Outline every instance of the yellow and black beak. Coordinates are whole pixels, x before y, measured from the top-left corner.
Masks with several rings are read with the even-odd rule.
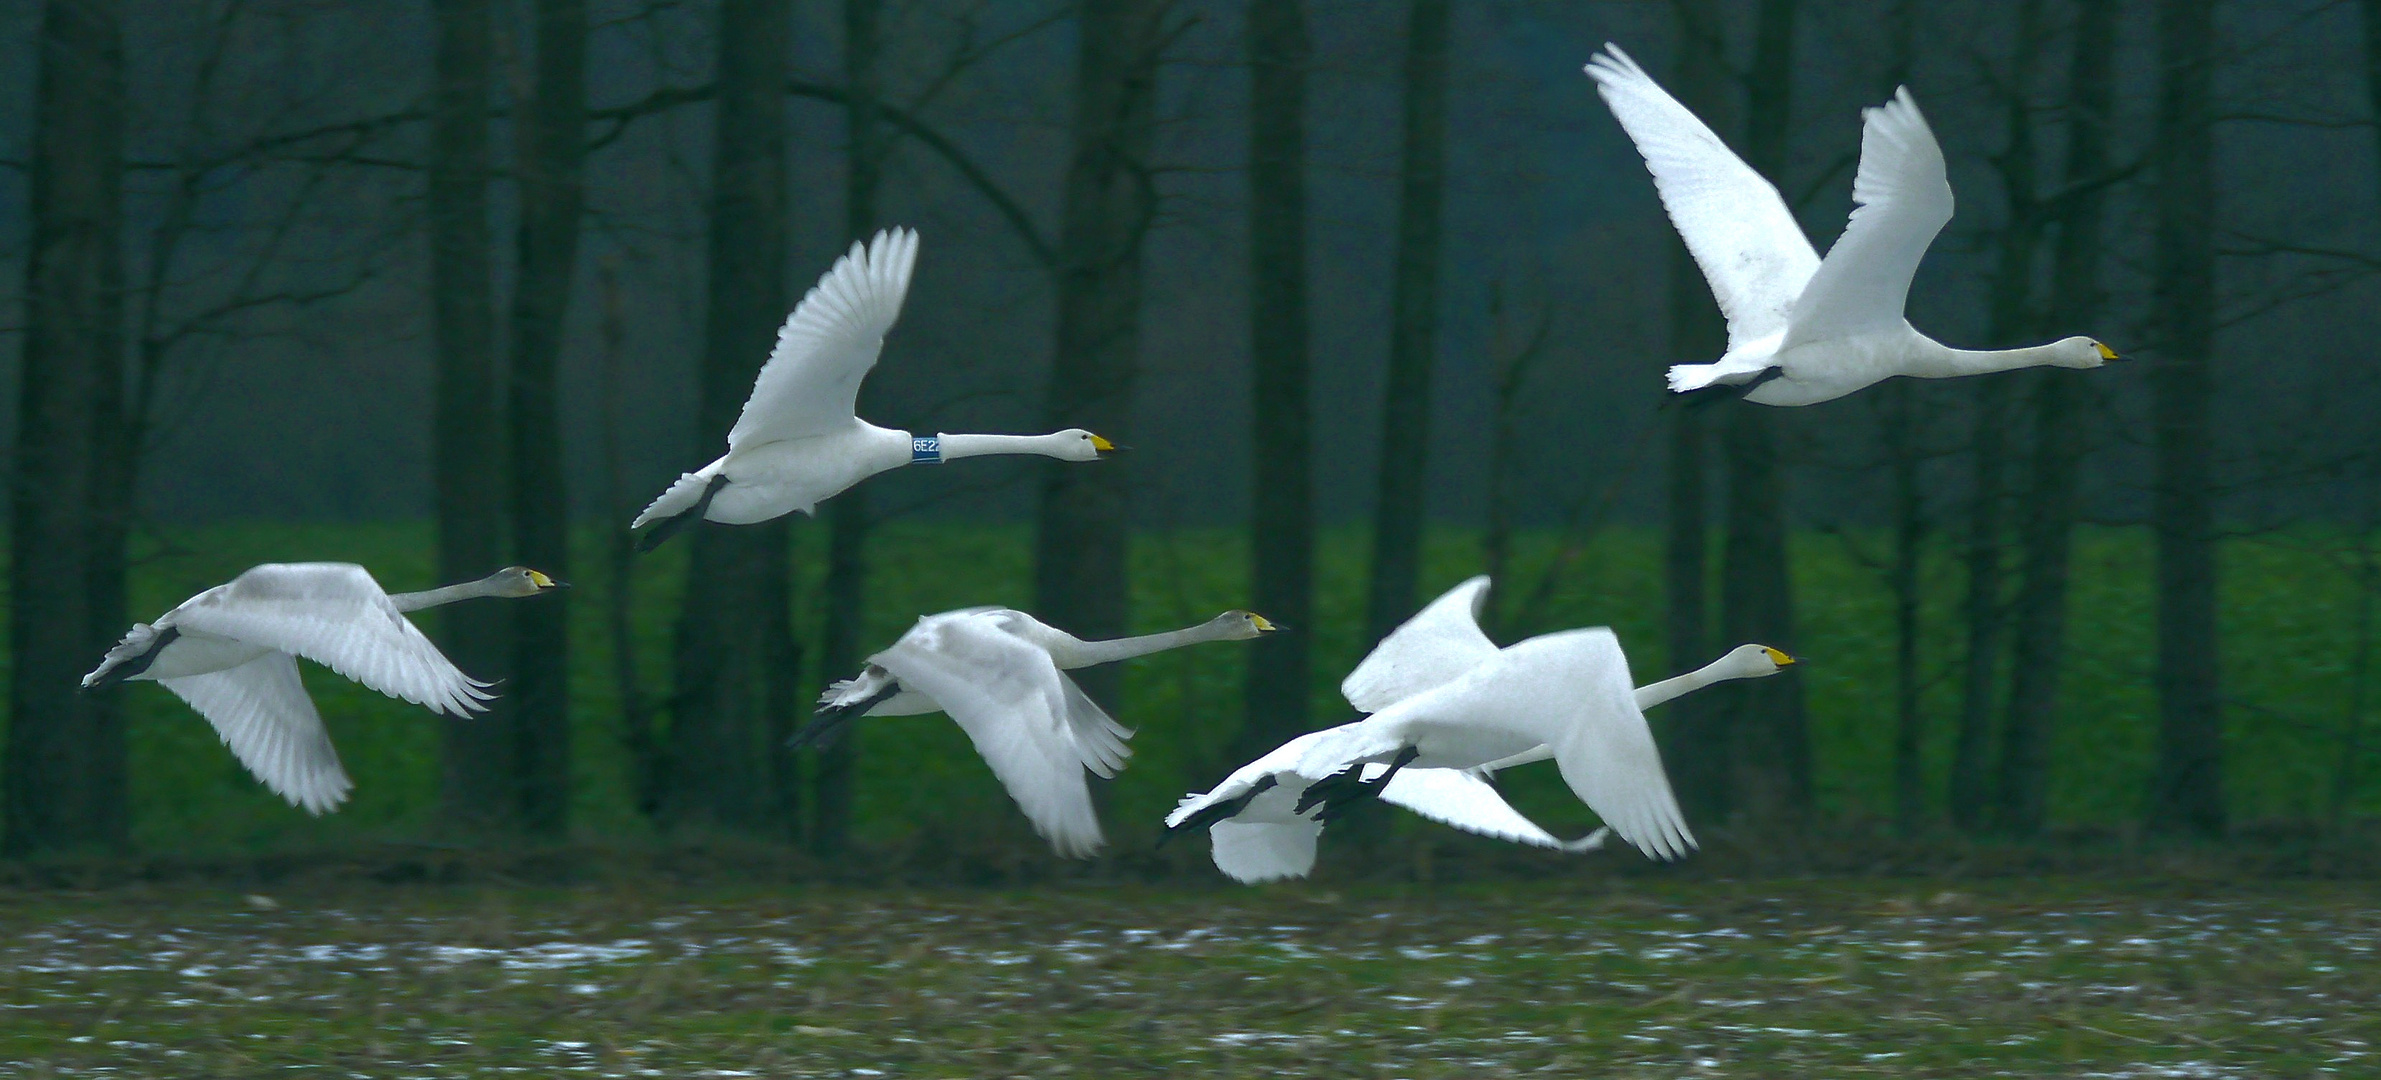
[[[1773,647],[1764,647],[1767,656],[1773,663],[1780,667],[1792,666],[1799,663],[1799,659]]]
[[[2116,361],[2124,359],[2105,343],[2094,341],[2094,346],[2104,361]]]
[[[1280,629],[1276,624],[1261,615],[1250,613],[1251,622],[1260,633],[1272,633]]]
[[[1091,437],[1094,448],[1102,459],[1126,452],[1130,449],[1120,446],[1102,436],[1095,433]]]
[[[571,588],[569,584],[559,581],[540,571],[532,569],[527,572],[532,583],[542,590]]]

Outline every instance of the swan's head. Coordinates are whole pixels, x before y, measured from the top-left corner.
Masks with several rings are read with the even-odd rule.
[[[526,597],[549,591],[568,588],[567,583],[559,581],[540,571],[522,566],[510,566],[498,571],[487,579],[495,596]]]
[[[2097,368],[2108,362],[2123,359],[2116,351],[2098,340],[2083,335],[2061,339],[2052,346],[2057,352],[2056,365],[2063,367],[2085,369]]]
[[[1094,461],[1120,453],[1122,448],[1102,436],[1081,428],[1071,428],[1054,433],[1047,437],[1053,446],[1050,456],[1069,461]]]
[[[1732,650],[1713,665],[1714,675],[1721,679],[1737,679],[1758,678],[1773,675],[1799,662],[1796,658],[1776,648],[1759,644],[1743,644]]]
[[[1250,639],[1276,632],[1279,628],[1275,623],[1256,613],[1243,610],[1231,610],[1220,615],[1212,622],[1221,627],[1225,633],[1223,640],[1233,640]]]

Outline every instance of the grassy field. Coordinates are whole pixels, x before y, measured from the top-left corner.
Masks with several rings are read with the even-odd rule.
[[[157,686],[121,689],[133,720],[136,841],[144,851],[227,853],[349,846],[357,842],[432,837],[439,733],[429,715],[309,666],[306,674],[359,788],[347,809],[319,820],[288,809],[244,775],[202,722]],[[2239,820],[2288,823],[2320,817],[2331,792],[2347,699],[2355,593],[2335,567],[2280,544],[2235,542],[2223,549],[2223,668],[2230,702],[2228,796]],[[2137,813],[2153,735],[2151,547],[2139,530],[2086,530],[2078,544],[2066,702],[2057,722],[2052,818],[2061,827],[2120,831]],[[1831,820],[1857,828],[1889,808],[1891,606],[1879,576],[1852,553],[1873,539],[1804,534],[1794,544],[1802,669],[1813,720],[1819,797]],[[1033,846],[1023,824],[954,726],[935,716],[863,724],[858,840],[891,855]],[[1221,751],[1238,721],[1243,648],[1226,643],[1165,654],[1132,664],[1121,718],[1139,729],[1134,764],[1108,789],[1110,832],[1121,848],[1146,847],[1173,799],[1230,768]],[[258,561],[298,558],[362,561],[394,590],[430,585],[426,526],[282,524],[196,529],[142,541],[133,604],[142,619]],[[973,604],[1030,602],[1029,533],[1023,527],[907,524],[879,536],[867,646],[889,643],[917,614]],[[608,589],[598,533],[586,533],[573,577],[576,822],[583,836],[637,837],[647,829],[631,807],[617,693],[600,611]],[[1621,632],[1642,682],[1704,659],[1661,656],[1659,544],[1649,532],[1605,530],[1565,575],[1540,628],[1608,622]],[[1180,531],[1134,537],[1135,622],[1147,631],[1183,625],[1245,603],[1243,538],[1235,531]],[[1343,716],[1335,681],[1358,658],[1364,541],[1351,529],[1324,536],[1315,638],[1315,717]],[[1961,675],[1957,572],[1943,552],[1926,569],[1928,755],[1939,783]],[[668,645],[686,546],[676,544],[636,566],[637,657],[649,693],[668,686]],[[1590,823],[1546,766],[1509,773],[1514,800],[1562,831]],[[1428,538],[1425,587],[1436,591],[1480,569],[1476,536],[1448,529]],[[823,529],[798,527],[801,622],[814,628]],[[1524,535],[1517,560],[1527,583],[1552,554],[1554,537]],[[2376,783],[2355,803],[2367,814],[2381,807]]]
[[[1513,889],[959,892],[387,889],[263,895],[210,891],[0,894],[0,1077],[533,1076],[674,1077],[1311,1076],[1402,1077],[1599,1076],[2264,1077],[2373,1076],[2381,1033],[2381,914],[2358,887],[2200,888],[2052,881],[1969,884],[1926,881],[1651,884],[1585,876]]]

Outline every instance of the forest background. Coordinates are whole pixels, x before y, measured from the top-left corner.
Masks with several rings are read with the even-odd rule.
[[[807,873],[910,871],[1006,879],[1057,870],[954,727],[936,718],[871,721],[824,754],[779,749],[816,694],[925,611],[1012,603],[1089,637],[1167,628],[1245,605],[1293,628],[1249,647],[1209,645],[1084,679],[1139,734],[1135,762],[1103,798],[1120,869],[1203,874],[1201,844],[1153,848],[1163,810],[1288,735],[1348,717],[1335,684],[1374,638],[1445,585],[1491,571],[1498,639],[1599,622],[1617,627],[1644,682],[1756,639],[1810,658],[1794,675],[1680,700],[1653,717],[1675,782],[1716,858],[1823,862],[1847,852],[2089,851],[2225,839],[2328,866],[2365,849],[2381,799],[2370,723],[2381,500],[2370,334],[2381,259],[2381,0],[1450,2],[840,0],[401,2],[43,0],[0,16],[0,394],[11,493],[6,747],[0,813],[9,854],[160,858],[759,844]],[[1779,186],[1822,250],[1844,221],[1863,108],[1908,83],[1944,144],[1960,206],[1912,288],[1912,322],[1959,346],[2095,335],[2137,364],[1886,386],[1809,409],[1662,408],[1661,368],[1717,354],[1721,328],[1633,150],[1578,68],[1607,39],[1626,47]],[[491,714],[448,722],[312,670],[307,677],[359,789],[338,815],[309,819],[249,780],[196,716],[154,686],[80,695],[74,684],[123,629],[258,561],[354,559],[400,590],[526,562],[576,583],[568,596],[460,606],[426,620],[451,657],[504,692]],[[622,526],[670,478],[711,458],[788,308],[851,240],[893,223],[922,231],[918,278],[861,411],[921,432],[1088,426],[1136,449],[1100,466],[988,461],[880,477],[800,521],[702,531],[639,559]],[[1436,851],[1556,873],[1564,856],[1504,853],[1384,813],[1354,831],[1358,854],[1395,829],[1421,854],[1386,871],[1426,873]],[[1514,773],[1510,793],[1561,832],[1590,824],[1550,774]]]

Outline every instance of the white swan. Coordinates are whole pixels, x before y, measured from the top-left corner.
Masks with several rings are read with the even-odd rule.
[[[1309,749],[1339,728],[1305,734],[1240,769],[1210,791],[1186,796],[1167,820],[1169,834],[1208,824],[1217,867],[1240,882],[1304,876],[1312,870],[1317,839],[1336,807],[1309,803],[1301,810],[1301,789],[1332,774],[1299,771]],[[1392,633],[1343,682],[1342,691],[1357,708],[1375,712],[1452,681],[1501,652],[1477,626],[1489,579],[1477,576],[1450,590]],[[1600,849],[1612,830],[1602,827],[1578,841],[1561,841],[1514,810],[1487,779],[1497,770],[1553,757],[1552,748],[1543,745],[1470,768],[1403,768],[1382,781],[1390,766],[1378,762],[1364,765],[1360,778],[1381,799],[1454,827],[1519,843],[1577,851]],[[1640,711],[1720,681],[1764,677],[1798,662],[1780,650],[1749,643],[1692,672],[1634,689],[1632,696]]]
[[[1315,743],[1336,733],[1336,728],[1303,734],[1237,770],[1208,792],[1186,795],[1166,820],[1168,837],[1204,826],[1209,832],[1213,860],[1218,869],[1243,884],[1307,876],[1315,863],[1317,842],[1328,820],[1324,806],[1297,806],[1304,787],[1325,776],[1301,774],[1298,763]],[[1602,848],[1611,830],[1601,827],[1578,841],[1562,841],[1513,809],[1480,771],[1454,768],[1404,768],[1381,784],[1387,764],[1364,765],[1364,779],[1379,784],[1378,798],[1430,819],[1467,831],[1513,842],[1577,852]]]
[[[1250,639],[1275,629],[1266,618],[1246,611],[1228,611],[1198,626],[1158,634],[1087,642],[1011,608],[973,608],[925,616],[889,648],[871,657],[860,676],[832,684],[821,698],[820,716],[792,737],[792,746],[804,746],[827,736],[856,717],[947,713],[965,732],[1024,813],[1062,856],[1087,857],[1105,843],[1083,773],[1112,777],[1130,753],[1123,741],[1131,736],[1063,672],[1201,642]]]
[[[136,624],[81,683],[87,690],[129,680],[157,681],[196,709],[249,771],[292,804],[318,815],[338,806],[353,787],[302,683],[294,658],[304,656],[379,692],[455,716],[484,709],[490,694],[454,666],[402,613],[481,596],[520,597],[567,586],[534,569],[509,567],[481,580],[420,592],[387,594],[363,567],[343,562],[256,565],[226,584],[205,590],[148,624]]]
[[[1915,331],[1902,314],[1912,276],[1931,242],[1954,212],[1941,148],[1905,87],[1883,107],[1864,109],[1863,147],[1853,190],[1854,212],[1823,262],[1775,189],[1616,46],[1609,43],[1586,67],[1600,94],[1642,154],[1670,217],[1711,286],[1728,324],[1728,350],[1716,363],[1675,365],[1667,374],[1671,391],[1793,407],[1834,399],[1893,376],[1943,378],[2037,366],[2095,368],[2119,356],[2098,340],[2077,336],[2028,349],[1976,351],[1949,348]]]
[[[885,334],[896,320],[909,285],[918,245],[914,230],[898,229],[878,233],[865,248],[857,242],[813,287],[787,319],[728,440],[728,453],[699,470],[684,474],[634,519],[632,529],[659,522],[638,544],[649,551],[685,525],[699,519],[743,525],[804,511],[870,476],[903,466],[998,454],[1035,454],[1072,461],[1091,461],[1118,449],[1105,438],[1078,428],[1037,436],[958,434],[922,436],[875,426],[854,416],[858,388],[878,359]]]

